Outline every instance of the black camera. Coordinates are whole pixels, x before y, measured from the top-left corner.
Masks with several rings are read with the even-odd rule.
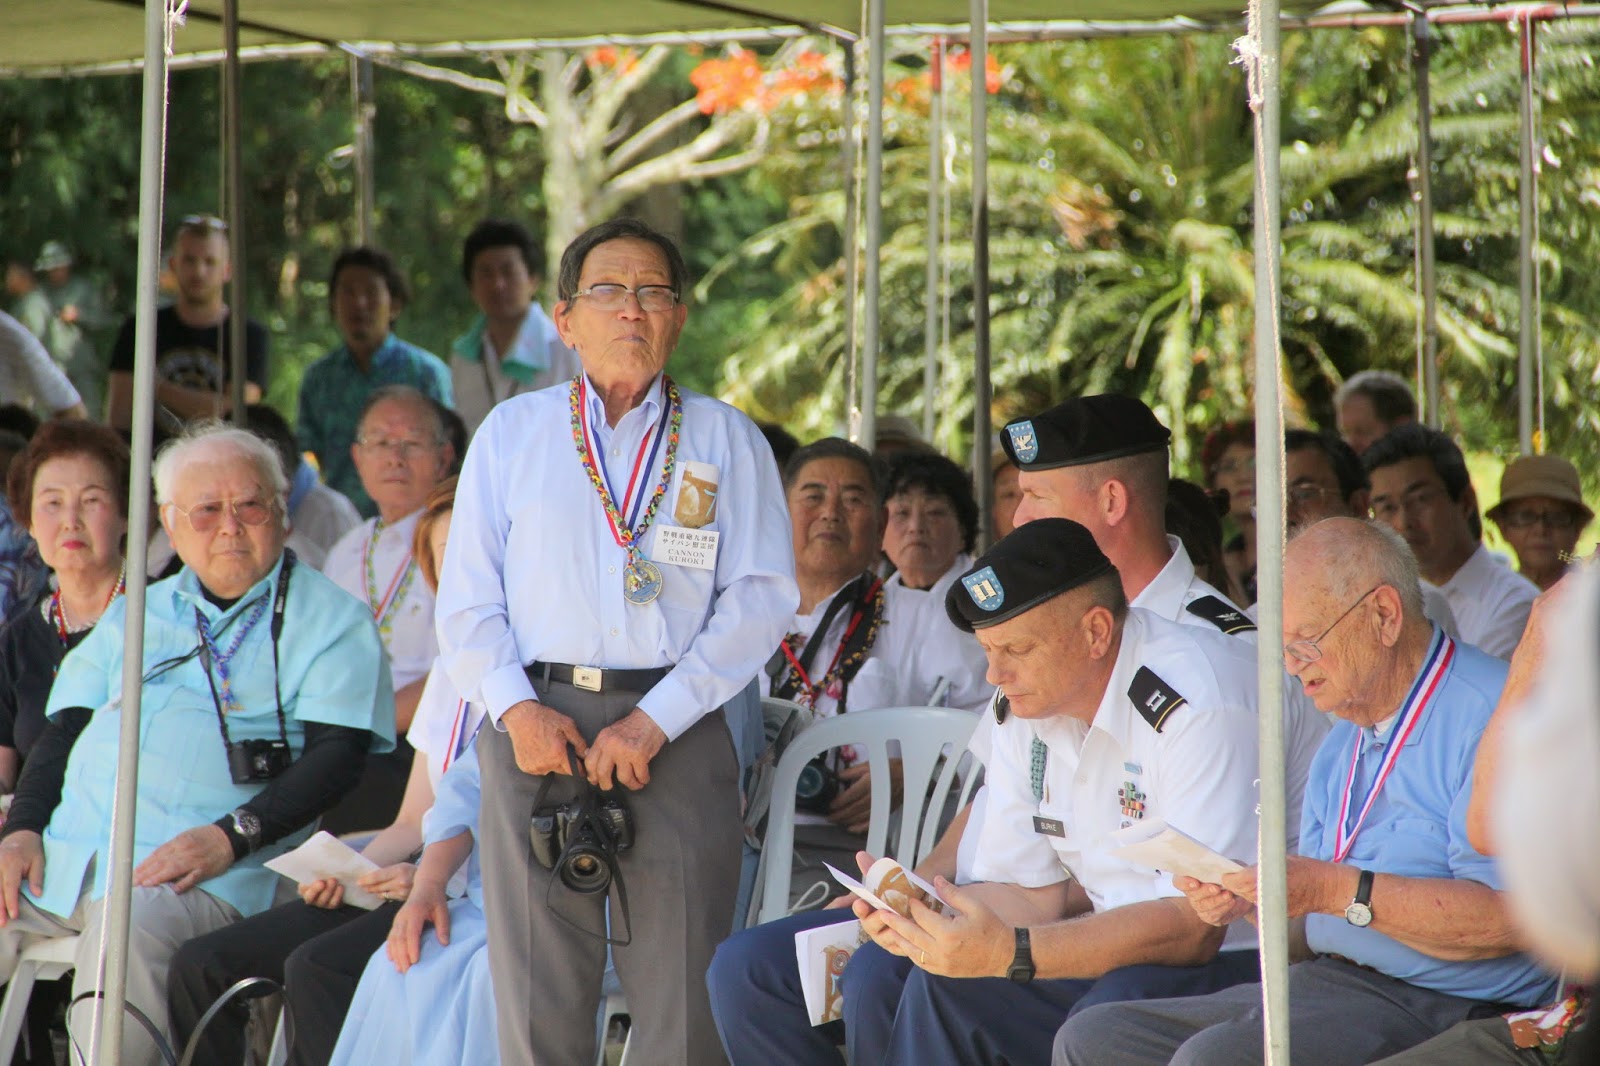
[[[229,768],[233,784],[243,785],[267,782],[282,774],[293,762],[293,755],[288,743],[282,740],[259,739],[228,742],[226,748]]]
[[[826,815],[842,788],[838,775],[828,766],[825,755],[820,755],[802,767],[796,786],[796,810]]]
[[[610,793],[592,793],[583,799],[552,809],[534,811],[530,828],[530,844],[534,856],[544,867],[555,871],[562,884],[572,891],[584,894],[601,894],[608,890],[617,853],[630,849],[635,838],[631,816],[621,797]]]

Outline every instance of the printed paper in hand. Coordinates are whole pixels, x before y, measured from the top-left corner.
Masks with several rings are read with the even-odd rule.
[[[1222,855],[1161,819],[1152,819],[1146,822],[1139,822],[1110,834],[1112,843],[1119,845],[1113,853],[1128,862],[1173,874],[1188,876],[1207,883],[1220,884],[1222,875],[1244,869],[1239,863]]]
[[[795,936],[796,957],[808,1016],[813,1026],[842,1019],[842,995],[839,982],[848,961],[863,940],[859,921],[853,920],[800,931]]]
[[[344,887],[344,903],[366,910],[373,910],[385,901],[379,896],[358,886],[356,882],[359,877],[377,869],[377,865],[328,832],[319,831],[297,849],[265,862],[266,868],[302,884],[324,879],[337,879]]]
[[[911,898],[918,898],[937,912],[943,912],[944,905],[933,886],[890,858],[880,858],[866,872],[866,885],[830,865],[825,864],[836,881],[880,910],[893,910],[905,917],[910,917],[909,902]]]

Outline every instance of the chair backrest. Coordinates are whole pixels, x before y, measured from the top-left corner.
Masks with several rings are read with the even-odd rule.
[[[773,778],[772,799],[761,862],[759,922],[781,918],[787,911],[794,842],[795,795],[801,771],[816,756],[849,744],[865,750],[872,782],[871,811],[865,851],[894,857],[907,867],[915,866],[937,843],[939,817],[952,794],[964,806],[975,789],[980,770],[973,757],[961,758],[979,717],[971,711],[931,707],[898,707],[857,711],[816,722],[793,739],[778,762]],[[903,774],[902,817],[894,846],[888,847],[891,808],[890,743],[898,744]]]

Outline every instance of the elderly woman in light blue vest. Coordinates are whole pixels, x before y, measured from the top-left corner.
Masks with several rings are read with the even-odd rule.
[[[264,441],[246,432],[213,424],[194,429],[161,452],[153,472],[162,523],[185,566],[178,575],[150,586],[146,605],[133,907],[127,998],[167,1040],[166,975],[170,956],[183,941],[267,908],[278,880],[262,863],[304,840],[313,821],[357,781],[367,752],[389,750],[394,738],[392,686],[374,622],[362,604],[284,550],[286,485],[277,457]],[[98,982],[102,907],[109,862],[107,846],[118,754],[125,601],[119,600],[63,663],[46,709],[51,721],[24,773],[0,841],[0,979],[11,975],[20,948],[33,938],[79,935],[73,993],[93,990]],[[156,1042],[128,1017],[120,1066],[154,1066],[162,1057]],[[70,1019],[75,1033],[88,1033],[93,1000],[85,1000]]]

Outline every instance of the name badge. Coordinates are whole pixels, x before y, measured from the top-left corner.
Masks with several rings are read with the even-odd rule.
[[[715,569],[720,532],[666,525],[660,525],[658,529],[654,558],[656,562],[711,571]]]
[[[1064,839],[1065,835],[1064,823],[1060,820],[1038,816],[1033,816],[1033,822],[1036,833]]]

